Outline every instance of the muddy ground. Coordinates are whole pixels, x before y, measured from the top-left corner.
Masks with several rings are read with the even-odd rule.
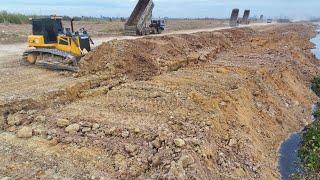
[[[115,40],[103,43],[81,60],[81,71],[77,74],[50,71],[31,66],[20,66],[14,50],[8,56],[0,56],[0,124],[1,128],[0,141],[0,177],[10,177],[14,179],[61,179],[65,178],[78,179],[259,179],[279,179],[277,160],[277,151],[280,144],[290,133],[298,130],[311,120],[311,105],[318,99],[309,88],[308,81],[319,73],[319,64],[309,50],[314,46],[308,40],[315,34],[312,24],[288,24],[248,27],[187,34],[176,34],[127,40]]]

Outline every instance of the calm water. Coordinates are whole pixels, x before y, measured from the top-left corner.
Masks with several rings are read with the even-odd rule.
[[[290,180],[290,177],[292,174],[300,172],[300,167],[299,165],[300,159],[298,155],[299,143],[300,145],[301,139],[301,133],[294,133],[296,134],[292,134],[286,141],[284,141],[280,148],[280,153],[279,162],[280,168],[279,166],[280,173],[282,177],[283,180]]]
[[[316,56],[319,60],[320,58],[320,34],[318,34],[315,38],[311,39],[311,43],[312,41],[315,45],[316,43],[316,48],[311,51],[316,55]],[[320,23],[316,24],[319,26],[318,32],[320,32]]]

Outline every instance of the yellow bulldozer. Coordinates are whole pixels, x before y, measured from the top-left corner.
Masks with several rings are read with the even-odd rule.
[[[32,48],[26,50],[23,54],[23,62],[30,64],[35,64],[47,68],[56,70],[79,71],[78,63],[83,56],[91,50],[91,45],[93,42],[90,37],[86,30],[83,28],[76,32],[75,33],[73,23],[74,19],[71,19],[71,27],[64,29],[62,22],[62,17],[52,16],[53,17],[47,18],[30,19],[32,22],[32,35],[28,36],[28,46]]]

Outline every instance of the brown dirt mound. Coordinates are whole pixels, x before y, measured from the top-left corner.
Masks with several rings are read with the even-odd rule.
[[[238,40],[246,37],[251,32],[246,29],[238,29],[218,32],[202,33],[195,34],[175,35],[159,37],[149,37],[141,39],[118,41],[112,41],[101,45],[96,49],[85,57],[81,63],[81,75],[90,74],[116,74],[127,77],[134,80],[145,80],[155,75],[163,74],[163,72],[174,71],[189,65],[207,62],[210,60],[214,59],[219,52],[232,48],[234,43],[239,43]]]

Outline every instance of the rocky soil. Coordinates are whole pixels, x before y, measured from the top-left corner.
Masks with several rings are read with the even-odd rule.
[[[22,178],[57,179],[67,178],[76,179],[279,179],[277,160],[277,151],[280,144],[290,133],[298,130],[311,120],[311,105],[318,99],[309,88],[308,81],[319,73],[319,63],[309,50],[314,46],[308,40],[315,34],[313,25],[308,24],[284,24],[250,28],[241,28],[202,33],[148,37],[142,39],[113,41],[103,44],[83,58],[79,74],[51,72],[44,78],[53,80],[43,82],[44,71],[33,67],[21,67],[15,64],[19,68],[30,68],[39,72],[42,76],[26,78],[25,82],[38,78],[35,85],[28,88],[19,80],[20,88],[10,89],[9,85],[15,85],[8,78],[1,76],[2,87],[0,93],[0,127],[0,177]],[[8,61],[0,66],[0,72],[13,77],[14,70],[8,65],[13,62]]]

